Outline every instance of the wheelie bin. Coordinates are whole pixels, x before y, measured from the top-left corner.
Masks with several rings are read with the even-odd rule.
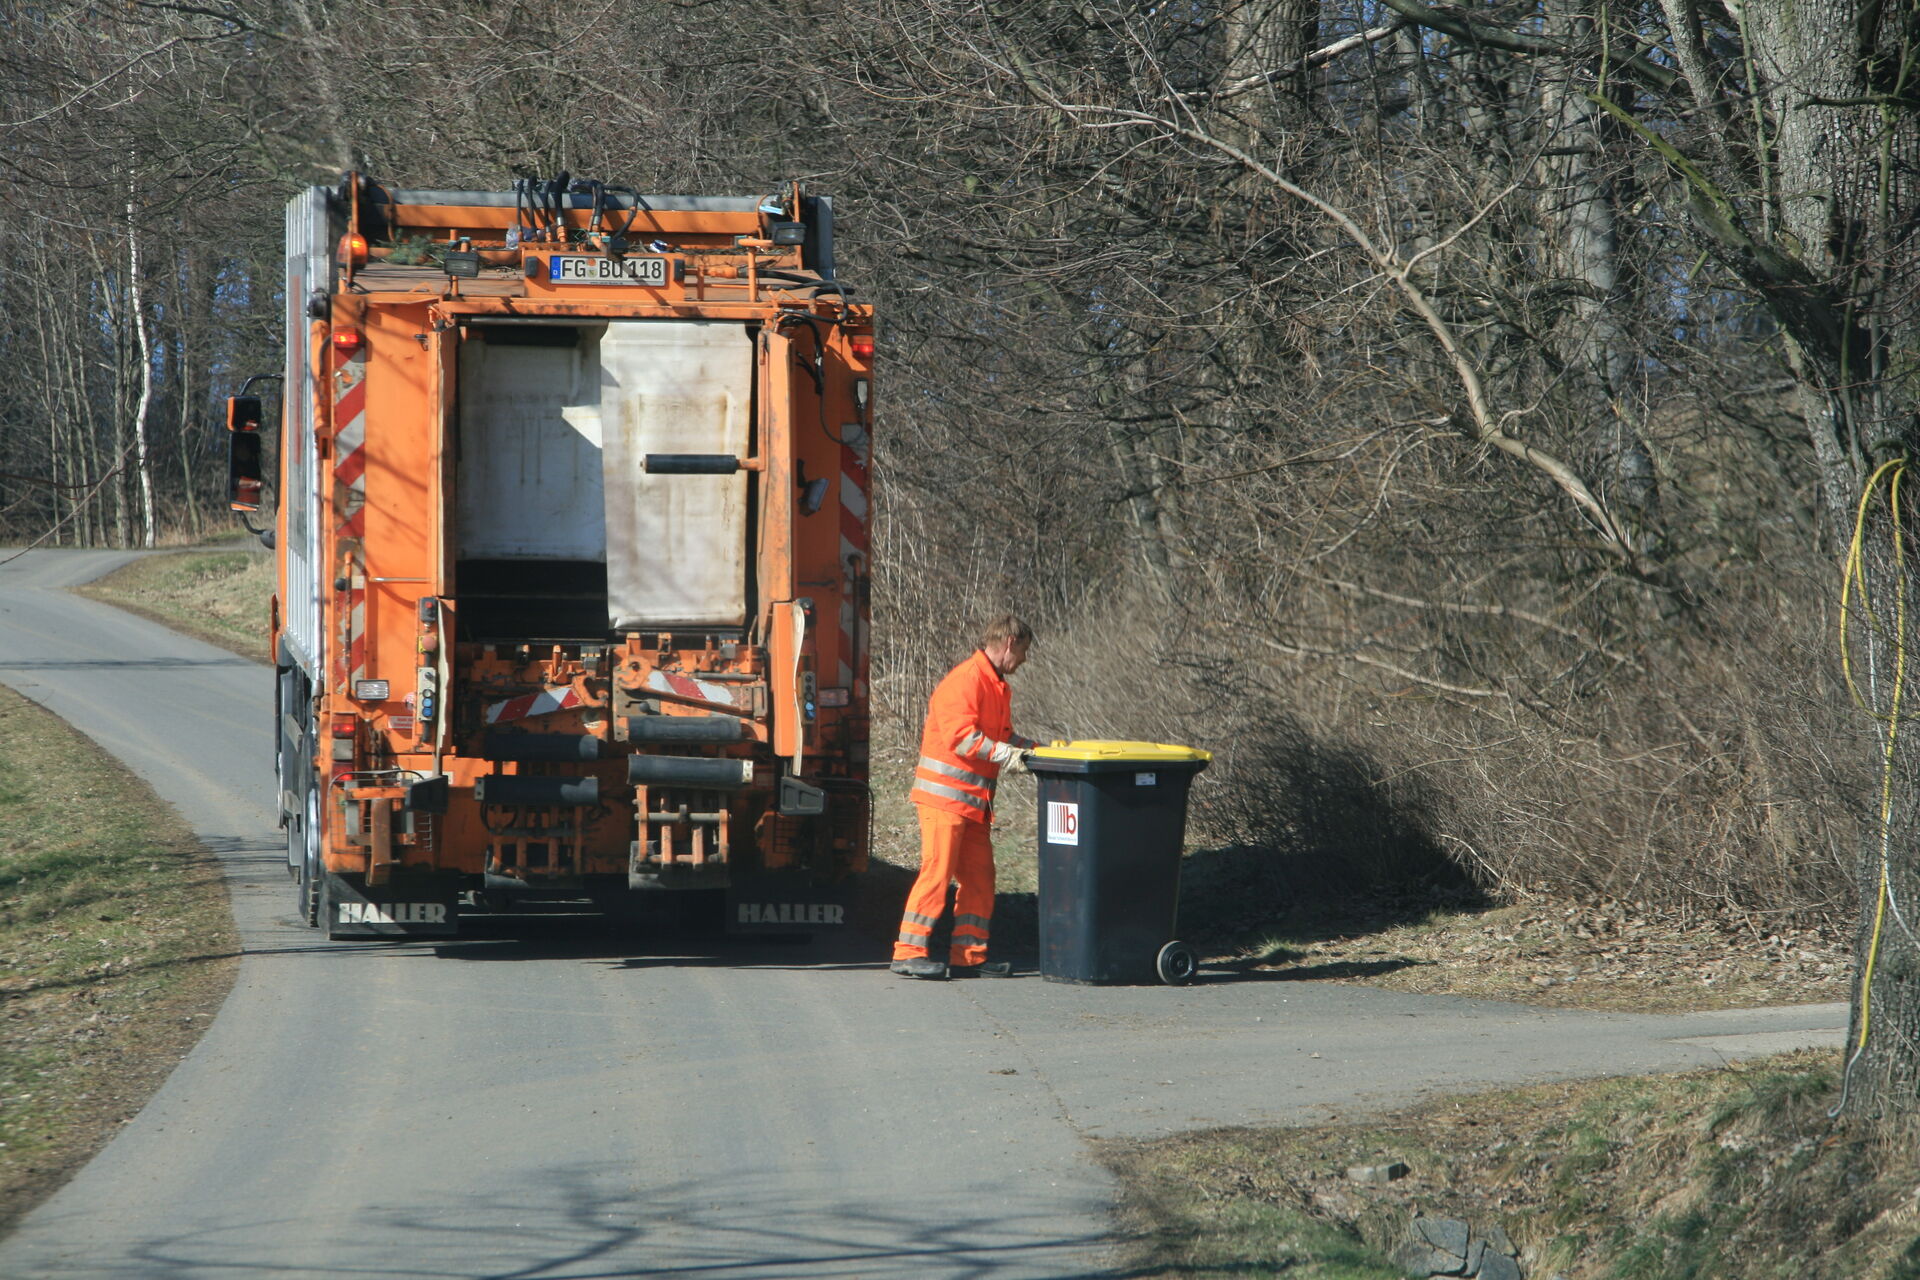
[[[1025,762],[1038,781],[1038,879],[1040,972],[1046,980],[1086,984],[1186,983],[1198,968],[1194,950],[1175,938],[1187,798],[1191,780],[1210,762],[1210,753],[1190,747],[1143,742],[1092,740],[1054,743],[1028,753]]]

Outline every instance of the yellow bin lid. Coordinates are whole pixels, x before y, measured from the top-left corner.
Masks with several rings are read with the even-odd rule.
[[[1056,740],[1048,745],[1034,749],[1030,755],[1043,759],[1067,760],[1091,763],[1203,763],[1211,760],[1211,752],[1186,746],[1138,741],[1098,740],[1078,740],[1070,742]]]

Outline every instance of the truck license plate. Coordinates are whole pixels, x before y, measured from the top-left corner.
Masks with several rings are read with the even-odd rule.
[[[627,284],[660,287],[666,285],[669,277],[669,259],[662,257],[629,257],[616,259],[609,256],[554,256],[550,261],[550,281],[554,283]]]

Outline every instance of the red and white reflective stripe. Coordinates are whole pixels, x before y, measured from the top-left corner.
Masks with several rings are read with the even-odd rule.
[[[750,697],[734,687],[655,669],[647,673],[645,687],[656,691],[716,703],[745,707],[750,705]]]
[[[347,361],[335,375],[337,387],[334,416],[334,448],[333,471],[336,483],[335,508],[339,520],[335,532],[342,538],[364,537],[366,405],[366,357],[363,349]]]
[[[540,692],[521,696],[489,705],[485,714],[485,723],[493,724],[541,715],[581,705],[583,700],[575,688],[569,686],[550,686]]]
[[[365,534],[366,353],[361,349],[335,371],[336,391],[333,419],[334,435],[333,465],[336,548],[343,561],[351,562],[343,607],[342,661],[344,680],[350,686],[367,675],[366,580],[364,563],[353,544]]]
[[[844,428],[839,491],[841,516],[840,558],[850,578],[863,577],[869,558],[869,482],[866,435],[860,428],[850,425]],[[859,623],[857,602],[851,589],[842,596],[837,687],[851,689],[863,674],[855,669],[856,632]]]

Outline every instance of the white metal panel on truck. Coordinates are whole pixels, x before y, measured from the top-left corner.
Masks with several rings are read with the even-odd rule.
[[[285,483],[278,499],[286,509],[285,598],[282,602],[282,640],[293,658],[317,683],[324,655],[321,616],[322,531],[317,510],[320,484],[315,445],[316,380],[309,335],[312,324],[306,308],[313,295],[331,293],[333,236],[326,189],[313,186],[286,205],[285,334],[286,348],[279,443],[285,463]]]
[[[612,322],[600,343],[601,409],[606,461],[605,502],[609,621],[614,630],[665,630],[696,626],[737,627],[745,625],[749,475],[744,471],[729,475],[650,475],[643,470],[646,453],[747,456],[751,441],[755,351],[744,326],[724,321],[646,321]]]
[[[462,559],[533,559],[605,561],[606,543],[602,512],[601,380],[598,369],[599,336],[596,327],[546,331],[578,337],[569,345],[528,345],[507,326],[477,326],[458,356],[459,455],[456,482],[457,545]]]

